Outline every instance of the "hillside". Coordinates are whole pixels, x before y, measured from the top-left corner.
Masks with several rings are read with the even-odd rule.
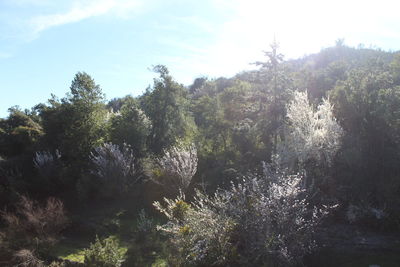
[[[81,262],[82,266],[295,266],[303,264],[311,266],[328,266],[327,262],[351,266],[370,264],[393,266],[399,261],[400,199],[400,52],[391,52],[370,48],[345,46],[339,39],[336,45],[298,59],[285,60],[275,42],[257,63],[259,69],[239,73],[233,77],[208,78],[200,77],[189,86],[184,86],[174,79],[166,66],[158,65],[153,68],[157,77],[143,95],[105,99],[101,88],[89,74],[79,71],[72,80],[68,93],[62,99],[52,95],[47,103],[40,103],[26,111],[12,105],[8,117],[0,119],[0,205],[3,210],[0,232],[0,260],[6,267],[31,261],[34,266],[69,266],[65,259]],[[334,236],[334,231],[346,233],[339,237]],[[365,258],[357,263],[353,257]]]

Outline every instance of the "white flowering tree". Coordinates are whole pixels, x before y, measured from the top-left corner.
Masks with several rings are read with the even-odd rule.
[[[293,99],[287,106],[287,124],[285,136],[285,141],[281,143],[278,149],[278,158],[280,163],[286,166],[293,166],[293,164],[298,163],[302,166],[312,159],[318,165],[325,165],[330,166],[332,162],[333,158],[340,146],[343,131],[341,127],[337,122],[333,114],[333,106],[328,99],[323,99],[315,110],[309,102],[307,92],[294,91],[293,95]]]
[[[136,175],[135,162],[135,157],[133,156],[133,152],[129,145],[125,144],[121,147],[115,144],[109,143],[104,143],[103,145],[96,148],[90,155],[90,160],[92,164],[92,173],[99,178],[105,192],[102,192],[109,196],[118,193],[122,193],[127,191],[129,187],[138,182],[138,176]]]
[[[156,164],[155,168],[150,176],[153,181],[158,184],[162,185],[164,189],[174,194],[180,190],[185,191],[189,186],[193,177],[197,171],[197,167],[198,161],[196,148],[193,144],[186,147],[182,145],[175,146],[164,152],[164,157],[156,159]]]

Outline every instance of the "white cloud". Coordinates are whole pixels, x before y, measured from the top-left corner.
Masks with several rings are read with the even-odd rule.
[[[70,23],[74,23],[82,20],[97,16],[104,15],[113,11],[118,17],[127,17],[129,12],[138,7],[140,4],[139,0],[88,0],[86,1],[80,0],[73,1],[69,10],[65,12],[53,14],[35,16],[28,21],[32,28],[32,38],[36,38],[41,32],[50,28]]]

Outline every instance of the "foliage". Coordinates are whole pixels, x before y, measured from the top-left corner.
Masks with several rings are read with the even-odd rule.
[[[37,258],[37,257],[31,250],[25,249],[21,249],[14,254],[15,261],[17,262],[16,266],[29,267],[45,267],[45,265],[43,261]]]
[[[177,194],[181,190],[187,190],[191,182],[191,181],[197,170],[197,165],[198,161],[196,148],[193,144],[185,148],[183,145],[175,146],[164,152],[164,157],[156,159],[156,164],[154,170],[150,170],[152,173],[149,175],[152,181],[161,185],[169,192],[173,194]]]
[[[144,155],[147,149],[146,145],[146,141],[149,135],[151,127],[151,123],[149,119],[143,111],[137,106],[136,102],[132,99],[128,98],[124,103],[117,114],[115,112],[111,119],[110,138],[114,143],[121,145],[125,143],[130,145],[133,149],[134,155],[139,157]]]
[[[170,235],[173,247],[178,253],[179,261],[183,265],[215,265],[220,266],[240,264],[244,265],[271,264],[275,267],[278,263],[284,266],[301,262],[303,256],[313,249],[313,235],[316,231],[316,227],[328,213],[330,207],[311,208],[306,201],[307,193],[301,186],[303,179],[301,175],[289,175],[279,172],[270,172],[269,176],[260,178],[254,177],[246,177],[237,185],[232,185],[231,190],[221,190],[211,197],[197,191],[194,201],[190,205],[186,203],[182,195],[175,199],[165,199],[165,206],[155,201],[154,206],[168,218],[168,223],[159,228]]]
[[[57,150],[53,152],[47,151],[38,151],[34,154],[33,161],[33,166],[37,171],[38,175],[34,182],[37,191],[48,194],[58,194],[64,190],[65,190],[65,181],[62,180],[63,163],[61,160],[61,153]]]
[[[61,154],[57,149],[54,154],[54,155],[51,153],[47,151],[40,151],[35,153],[35,156],[33,160],[34,166],[37,170],[38,169],[41,174],[45,176],[49,174],[47,173],[52,171],[47,170],[47,168],[53,168],[54,162],[56,160],[61,158]]]
[[[258,117],[259,109],[258,96],[257,98],[258,87],[251,83],[234,78],[229,80],[223,78],[204,83],[200,91],[193,95],[192,104],[192,108],[194,117],[199,133],[196,137],[196,145],[198,149],[199,164],[198,165],[198,173],[202,175],[202,180],[207,183],[209,188],[215,188],[218,186],[228,185],[231,178],[227,173],[245,173],[250,169],[257,168],[258,163],[265,158],[266,154],[265,147],[261,137]]]
[[[134,206],[138,221],[128,265],[146,266],[155,260],[154,252],[172,265],[276,265],[299,261],[312,246],[312,234],[317,221],[312,221],[313,205],[321,206],[323,202],[340,203],[342,208],[334,219],[333,223],[346,221],[354,226],[399,227],[400,181],[400,53],[362,47],[354,48],[345,45],[340,39],[336,45],[298,59],[285,60],[276,41],[272,44],[263,61],[255,63],[261,68],[240,73],[230,78],[199,78],[187,87],[175,81],[165,66],[159,65],[153,68],[158,76],[142,96],[127,96],[106,101],[99,85],[85,72],[77,72],[66,96],[60,99],[52,95],[47,104],[39,104],[30,110],[21,110],[18,106],[10,107],[8,116],[0,120],[0,208],[17,201],[20,195],[29,195],[41,201],[53,195],[63,200],[77,219],[86,211],[85,207],[116,203],[115,196],[123,196],[119,205]],[[48,219],[46,206],[27,200],[3,213],[4,233],[0,234],[0,258],[7,254],[10,259],[17,250],[26,249],[21,255],[29,262],[34,255],[41,262],[45,250],[58,238],[58,233],[46,234],[58,218]],[[153,199],[161,194],[174,198],[180,190],[188,196],[186,201],[182,195],[161,208],[170,217],[162,232],[154,231],[155,218],[136,211],[143,207],[144,199]],[[84,233],[91,231],[93,222],[88,220],[77,227]],[[138,184],[144,173],[157,183]],[[260,161],[278,169],[270,169],[264,178]],[[200,185],[204,191],[193,194],[193,189]],[[163,241],[170,236],[170,244]]]
[[[123,266],[168,266],[165,261],[159,258],[169,257],[165,250],[166,245],[165,238],[160,233],[156,231],[156,218],[152,217],[143,209],[138,213],[134,235],[134,237],[128,249],[127,254],[126,260]],[[154,258],[157,254],[157,259]]]
[[[84,254],[85,258],[84,263],[89,267],[120,267],[124,260],[124,253],[120,249],[118,241],[115,238],[111,237],[101,240],[96,236],[95,243],[92,243],[89,248],[85,250]]]
[[[399,119],[398,107],[400,103],[399,85],[396,81],[395,58],[391,62],[382,55],[370,58],[362,68],[351,69],[346,80],[337,84],[331,93],[335,106],[337,116],[346,133],[343,140],[343,149],[339,158],[340,182],[343,187],[348,189],[342,193],[353,205],[369,205],[380,209],[387,208],[393,214],[398,213],[399,200],[398,195],[400,186],[399,179],[399,168],[398,161],[400,160],[399,139],[400,128],[398,123]]]
[[[98,177],[100,184],[100,191],[103,196],[110,197],[118,195],[127,192],[132,185],[138,182],[139,178],[136,174],[135,163],[135,159],[133,155],[133,152],[129,145],[124,144],[120,147],[117,145],[110,143],[104,143],[103,145],[98,147],[91,153],[90,158],[93,166],[92,171],[95,176]]]
[[[257,72],[256,76],[252,81],[259,86],[260,90],[257,96],[259,103],[259,108],[258,115],[261,117],[259,126],[262,132],[262,139],[265,145],[269,147],[270,153],[275,154],[278,144],[278,139],[285,116],[285,103],[287,102],[289,89],[292,87],[291,77],[288,75],[288,71],[284,64],[284,58],[283,54],[279,53],[279,45],[275,40],[270,46],[271,50],[264,52],[267,58],[267,62],[258,62],[254,63],[262,68]]]
[[[15,208],[15,212],[10,212],[6,211],[2,213],[2,218],[6,226],[5,231],[5,235],[11,247],[15,249],[26,248],[38,249],[42,252],[47,250],[58,241],[61,231],[65,228],[68,221],[64,209],[63,204],[60,200],[53,198],[48,198],[45,205],[40,205],[35,201],[23,196]]]
[[[63,156],[63,160],[75,166],[85,166],[88,160],[88,157],[92,149],[100,145],[105,138],[105,131],[107,123],[107,114],[103,102],[103,95],[100,88],[89,75],[83,72],[78,72],[71,83],[70,92],[67,96],[60,101],[54,97],[49,100],[50,106],[43,106],[39,109],[41,117],[43,121],[43,127],[45,131],[45,140],[51,150],[59,149]]]
[[[141,98],[141,106],[152,123],[149,139],[149,144],[151,151],[157,154],[161,154],[164,149],[168,149],[175,144],[177,140],[182,139],[189,138],[193,131],[194,126],[191,121],[191,117],[188,108],[188,104],[186,98],[185,99],[186,92],[183,86],[174,81],[167,68],[161,65],[157,65],[152,69],[161,76],[154,80],[153,88],[148,88],[146,92]]]
[[[8,157],[19,155],[25,152],[33,146],[40,138],[43,134],[42,128],[30,115],[23,112],[17,107],[13,107],[9,109],[9,114],[8,118],[4,120],[0,120],[0,155]]]
[[[155,223],[153,219],[147,215],[144,209],[142,209],[139,214],[138,217],[136,225],[136,232],[137,232],[139,236],[144,236],[150,234],[155,228]]]
[[[287,120],[288,128],[285,137],[285,142],[282,143],[279,149],[279,160],[286,166],[291,166],[297,162],[303,167],[307,162],[314,161],[317,165],[330,166],[334,156],[340,147],[343,131],[340,125],[336,122],[336,118],[333,115],[333,107],[328,99],[323,99],[322,103],[318,105],[316,112],[309,102],[307,93],[303,92],[295,91],[293,95],[293,100],[287,105]]]

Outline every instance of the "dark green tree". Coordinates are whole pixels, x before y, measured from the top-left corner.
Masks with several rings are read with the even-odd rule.
[[[46,142],[51,150],[60,149],[63,159],[70,163],[80,165],[85,164],[92,149],[103,143],[107,136],[107,113],[104,103],[104,96],[100,88],[90,76],[84,72],[78,72],[71,83],[70,92],[67,96],[60,101],[53,96],[49,101],[50,105],[41,108],[41,115],[46,135]]]
[[[285,104],[288,99],[288,91],[291,86],[290,80],[284,65],[283,62],[284,55],[278,52],[279,46],[275,40],[271,45],[271,51],[266,51],[265,54],[267,61],[263,62],[256,62],[255,64],[261,67],[256,78],[255,83],[260,87],[259,104],[260,126],[262,134],[262,139],[266,146],[270,148],[269,151],[275,154],[278,141],[278,137],[284,138],[283,137],[279,130],[283,124],[285,113]]]
[[[152,152],[159,154],[165,149],[170,147],[175,144],[178,139],[190,139],[194,132],[194,123],[189,111],[189,107],[187,97],[187,91],[182,85],[174,81],[167,68],[162,65],[158,65],[153,68],[153,71],[159,74],[159,78],[154,78],[154,83],[152,88],[148,88],[146,92],[141,98],[141,106],[152,122],[152,126],[148,142]]]
[[[40,124],[32,119],[30,115],[20,110],[19,107],[16,106],[9,108],[9,116],[5,119],[0,120],[0,156],[10,157],[19,155],[24,152],[31,148],[40,138],[43,134],[42,128]]]
[[[125,143],[129,144],[132,147],[134,155],[137,157],[143,157],[145,154],[147,149],[146,145],[146,141],[149,135],[151,128],[151,123],[149,119],[141,109],[140,109],[136,100],[132,98],[128,98],[130,99],[126,99],[119,112],[113,115],[111,119],[110,138],[113,144],[123,145]]]
[[[364,201],[371,205],[392,207],[398,205],[400,199],[396,196],[400,187],[398,176],[400,170],[398,163],[400,159],[399,147],[400,126],[398,122],[400,101],[399,87],[395,83],[388,64],[377,57],[362,68],[356,68],[349,72],[348,79],[339,83],[331,93],[331,97],[335,105],[337,116],[346,133],[338,168],[342,170],[339,176],[343,184],[350,186],[352,198],[356,201]]]

